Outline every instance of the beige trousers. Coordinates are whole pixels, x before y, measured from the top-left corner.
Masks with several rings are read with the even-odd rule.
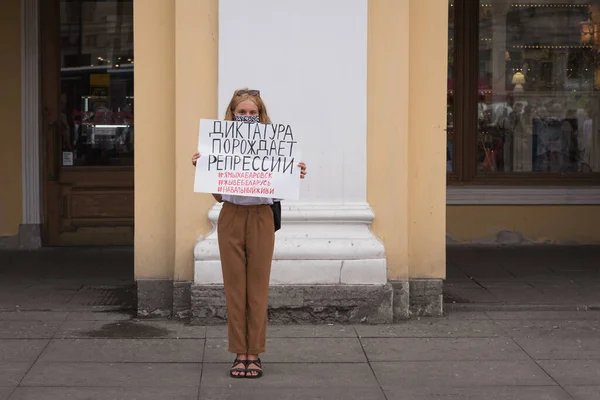
[[[227,308],[229,352],[241,354],[260,354],[266,350],[266,331],[269,283],[275,236],[273,213],[269,205],[241,206],[224,201],[218,220],[218,238]]]

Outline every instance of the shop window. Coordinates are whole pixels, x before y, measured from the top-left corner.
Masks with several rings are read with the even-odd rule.
[[[134,77],[133,0],[84,1],[60,0],[61,66],[60,79],[61,101],[61,122],[63,167],[91,167],[102,166],[133,167],[134,141]]]
[[[450,183],[517,184],[546,184],[600,184],[600,0],[560,2],[544,0],[514,2],[505,0],[450,0],[449,5],[448,117],[448,177]]]

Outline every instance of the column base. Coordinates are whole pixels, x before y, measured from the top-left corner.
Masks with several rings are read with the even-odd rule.
[[[275,285],[270,288],[268,313],[269,323],[275,324],[363,323],[372,324],[389,324],[393,322],[393,287],[389,284],[383,285]],[[191,319],[192,324],[203,325],[215,325],[226,324],[227,315],[223,285],[194,285],[191,289],[192,302]]]
[[[269,296],[269,319],[271,323],[304,324],[327,323],[356,323],[385,324],[407,320],[413,317],[443,317],[443,279],[412,279],[391,282],[385,285],[271,285]],[[195,285],[188,281],[173,282],[169,280],[139,280],[137,284],[138,288],[138,316],[146,318],[161,318],[172,317],[179,320],[191,319],[194,324],[211,325],[226,323],[226,305],[222,284]],[[172,283],[172,315],[169,287]]]
[[[336,204],[299,203],[290,205],[282,205],[282,229],[276,233],[276,240],[271,272],[270,285],[387,285],[387,274],[385,253],[383,244],[369,229],[374,215],[368,203]],[[194,250],[195,262],[194,285],[223,285],[218,240],[217,221],[222,205],[217,203],[208,214],[214,230],[197,243]]]
[[[13,236],[0,237],[0,249],[6,249],[15,250],[19,249],[24,250],[33,250],[42,248],[41,231],[41,225],[37,224],[21,224],[17,234]]]

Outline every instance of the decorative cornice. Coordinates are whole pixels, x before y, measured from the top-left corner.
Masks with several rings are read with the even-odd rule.
[[[282,223],[295,224],[307,223],[316,224],[326,223],[355,224],[363,224],[367,225],[371,224],[374,218],[374,213],[368,203],[352,203],[348,204],[330,203],[292,203],[288,204],[284,201],[282,204]],[[222,203],[216,203],[209,212],[209,219],[215,226],[222,206]]]

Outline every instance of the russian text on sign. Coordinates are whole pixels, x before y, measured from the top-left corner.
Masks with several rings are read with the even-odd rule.
[[[198,149],[201,155],[197,163],[194,191],[202,192],[288,199],[297,199],[299,194],[299,148],[292,126],[287,124],[278,124],[248,123],[240,121],[208,120],[203,118],[200,122]]]

